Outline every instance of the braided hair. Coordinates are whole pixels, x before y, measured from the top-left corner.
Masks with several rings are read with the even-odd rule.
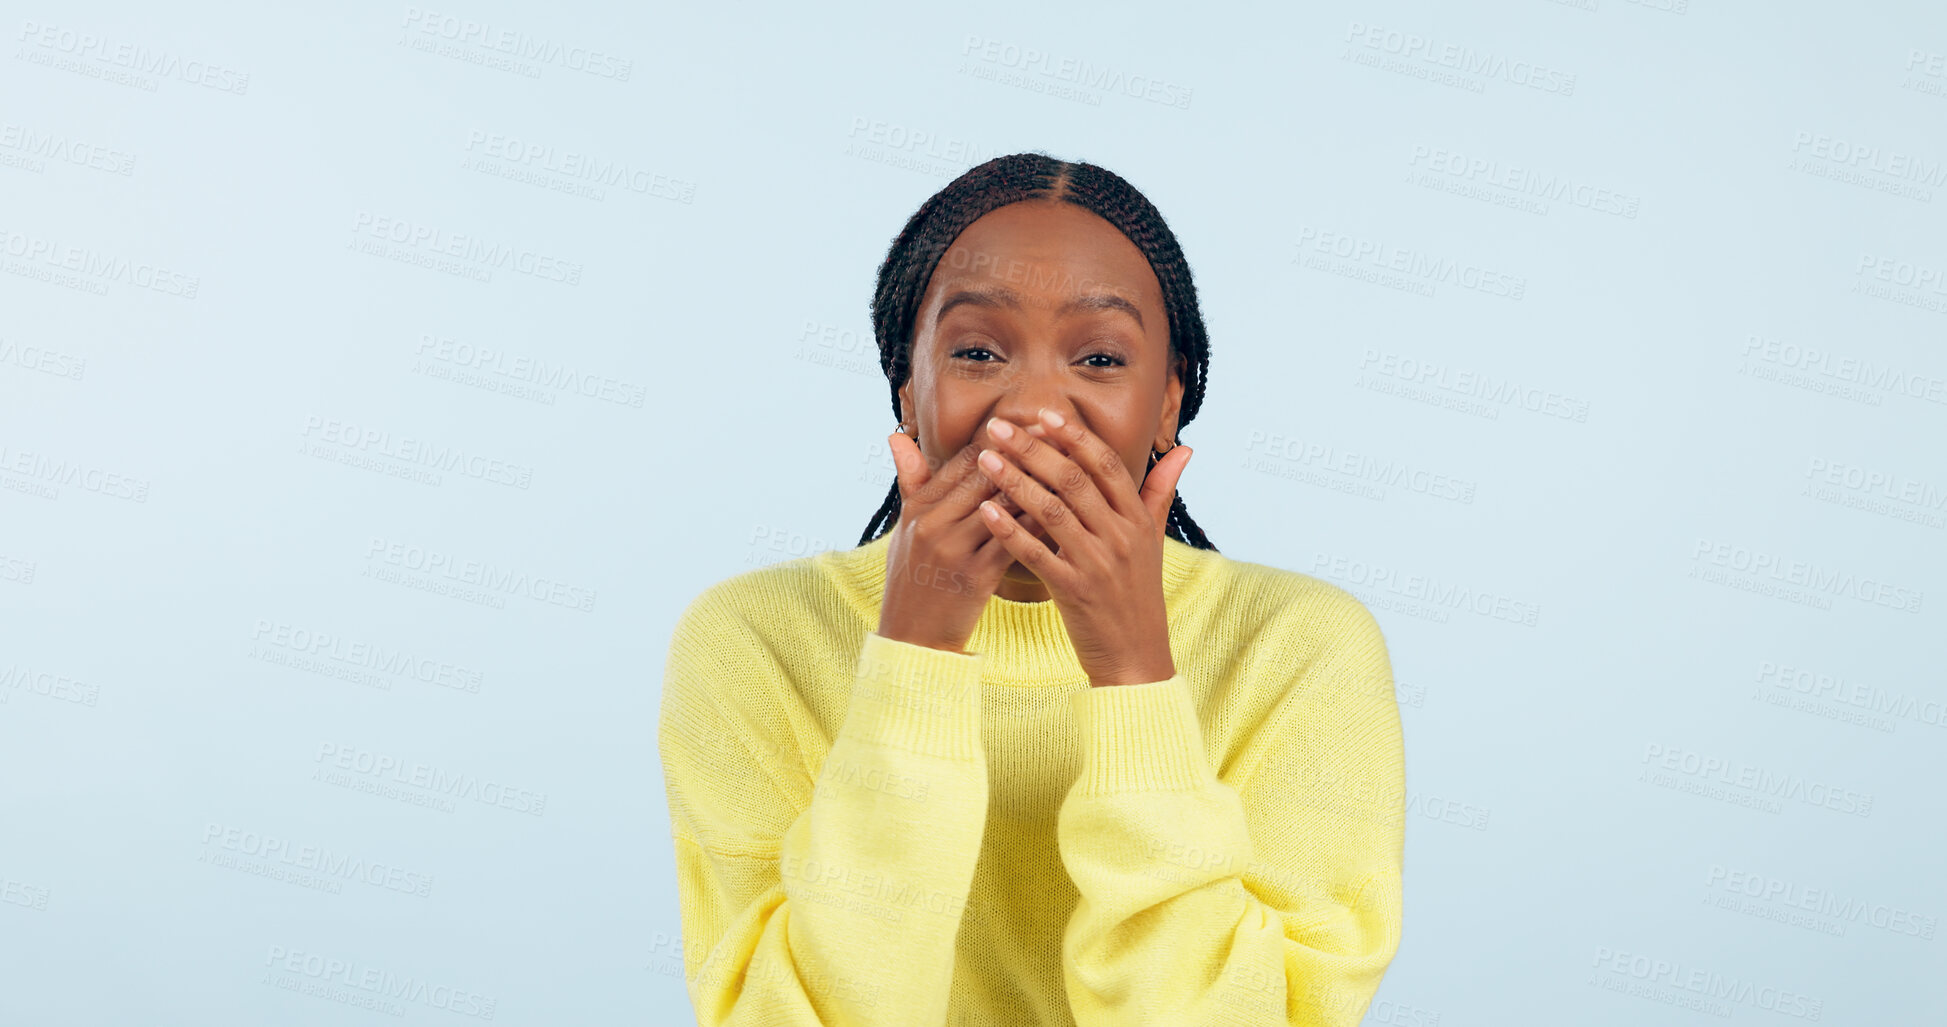
[[[993,158],[963,173],[922,204],[893,242],[879,270],[871,312],[882,367],[890,386],[895,419],[903,419],[898,392],[911,375],[912,329],[933,270],[957,237],[978,218],[1002,206],[1028,200],[1059,200],[1087,209],[1114,225],[1143,253],[1157,278],[1168,315],[1170,364],[1189,370],[1178,414],[1179,428],[1194,419],[1203,396],[1210,350],[1190,270],[1176,239],[1159,212],[1141,193],[1117,174],[1090,163],[1063,161],[1032,151]],[[1217,550],[1192,518],[1179,493],[1172,502],[1166,527],[1167,536],[1200,549]],[[901,499],[897,480],[860,538],[861,546],[890,532],[900,515]],[[1157,461],[1152,451],[1149,468]]]

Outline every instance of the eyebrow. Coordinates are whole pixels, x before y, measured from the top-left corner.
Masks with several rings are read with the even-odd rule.
[[[1012,290],[1002,287],[982,290],[958,290],[949,294],[940,305],[935,318],[936,326],[955,306],[970,305],[991,308],[1020,309],[1020,296]],[[1122,296],[1106,293],[1098,293],[1073,298],[1056,310],[1058,316],[1081,310],[1121,310],[1132,316],[1140,327],[1144,324],[1142,314],[1135,304]]]

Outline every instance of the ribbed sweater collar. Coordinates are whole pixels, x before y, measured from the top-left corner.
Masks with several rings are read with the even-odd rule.
[[[982,674],[987,678],[1021,684],[1061,684],[1085,677],[1055,601],[1021,602],[990,596],[965,649],[983,656]],[[816,561],[830,574],[848,603],[865,619],[869,631],[877,626],[884,596],[885,570],[892,533],[888,533],[854,549],[825,552]],[[1162,575],[1166,608],[1173,608],[1217,554],[1165,537]]]

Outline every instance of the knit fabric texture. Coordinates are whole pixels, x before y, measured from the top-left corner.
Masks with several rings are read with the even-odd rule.
[[[891,533],[869,543],[747,571],[705,589],[678,617],[667,660],[658,732],[675,848],[686,984],[700,1024],[848,1027],[1357,1025],[1400,942],[1405,798],[1403,742],[1388,653],[1375,619],[1357,599],[1326,581],[1164,539],[1163,584],[1175,676],[1151,683],[1090,687],[1055,604],[990,598],[963,653],[941,651],[877,635]]]

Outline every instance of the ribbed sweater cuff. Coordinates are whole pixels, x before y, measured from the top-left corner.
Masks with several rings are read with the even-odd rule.
[[[1073,790],[1086,795],[1138,791],[1187,791],[1205,786],[1214,776],[1205,762],[1201,730],[1186,680],[1179,674],[1164,681],[1143,684],[1091,687],[1070,698],[1083,743],[1083,766]]]
[[[842,732],[858,740],[899,747],[921,754],[968,761],[981,755],[980,726],[980,673],[982,662],[980,654],[955,653],[893,640],[869,631],[860,652],[852,696]]]

